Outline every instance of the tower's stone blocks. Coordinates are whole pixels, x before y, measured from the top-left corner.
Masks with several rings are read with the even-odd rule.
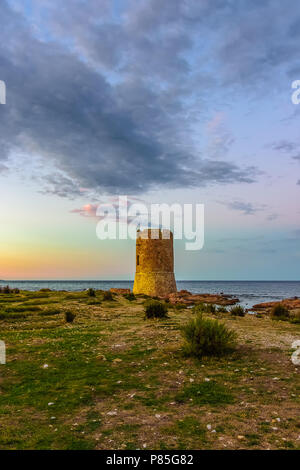
[[[177,291],[174,273],[173,235],[171,231],[155,229],[146,229],[137,233],[136,248],[136,272],[133,290],[134,294],[145,294],[151,296],[164,296]]]

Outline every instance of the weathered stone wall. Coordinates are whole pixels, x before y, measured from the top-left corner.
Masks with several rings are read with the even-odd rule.
[[[136,273],[133,291],[136,294],[145,294],[151,296],[164,296],[177,291],[174,273],[173,235],[171,232],[154,229],[148,229],[138,233],[136,244]],[[163,237],[169,235],[169,239]]]

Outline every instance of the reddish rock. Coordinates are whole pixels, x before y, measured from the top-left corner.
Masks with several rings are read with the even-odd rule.
[[[248,310],[253,311],[258,311],[262,313],[270,313],[271,309],[277,304],[281,304],[289,310],[300,309],[300,299],[297,297],[296,297],[288,299],[284,299],[280,301],[267,302],[254,305],[251,309]]]
[[[224,306],[229,305],[233,305],[240,301],[239,299],[233,298],[227,295],[215,294],[192,294],[191,292],[184,290],[178,291],[180,292],[169,294],[161,299],[166,300],[173,304],[182,304],[191,305],[199,303],[207,303],[220,305]]]
[[[122,295],[125,294],[130,294],[131,290],[126,288],[110,288],[110,292],[113,293]]]

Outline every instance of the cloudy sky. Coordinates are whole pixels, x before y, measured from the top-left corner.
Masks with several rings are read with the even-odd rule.
[[[182,242],[176,242],[176,274],[178,279],[300,279],[300,106],[292,103],[292,82],[300,79],[300,3],[289,0],[98,0],[1,0],[0,80],[6,81],[7,103],[0,106],[0,279],[132,279],[134,274],[134,241],[100,241],[96,236],[96,219],[93,208],[122,194],[151,203],[205,203],[205,247],[200,252],[186,252]]]

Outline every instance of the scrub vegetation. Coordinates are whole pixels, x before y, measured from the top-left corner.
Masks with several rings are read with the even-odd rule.
[[[300,337],[300,326],[286,321],[275,321],[268,315],[258,317],[254,315],[234,316],[227,312],[201,312],[201,322],[191,308],[168,306],[168,316],[149,320],[145,316],[145,296],[109,295],[97,290],[92,294],[85,292],[0,292],[0,340],[5,341],[7,363],[0,365],[0,449],[294,449],[299,448],[299,368],[291,360],[291,344]],[[186,354],[186,338],[201,338],[202,330],[205,335],[209,332],[211,340],[205,347],[207,353],[219,337],[224,347],[234,342],[234,349],[225,347],[216,354],[198,354],[198,344],[196,340],[196,354]],[[181,329],[191,321],[195,324],[186,331],[184,340]]]

